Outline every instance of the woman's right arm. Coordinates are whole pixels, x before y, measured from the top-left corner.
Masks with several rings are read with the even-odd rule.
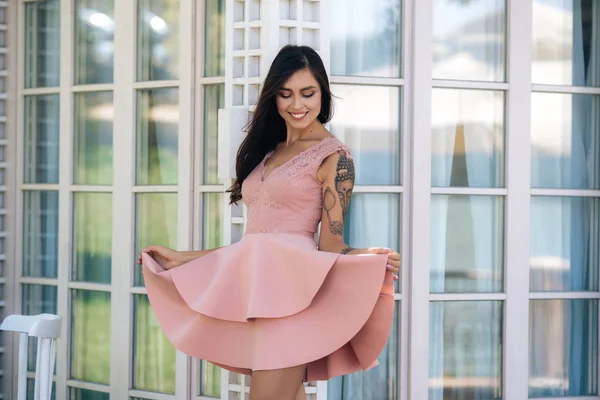
[[[215,248],[213,249],[199,250],[185,251],[181,251],[178,253],[182,253],[185,258],[185,262],[188,262],[204,256],[209,254],[216,250],[220,249],[219,248]]]
[[[142,263],[141,253],[146,253],[152,257],[163,269],[171,269],[204,256],[218,249],[218,248],[213,249],[189,251],[179,251],[162,246],[154,245],[150,245],[143,249],[138,257],[138,264]]]

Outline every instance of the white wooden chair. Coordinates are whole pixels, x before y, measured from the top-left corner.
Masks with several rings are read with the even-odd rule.
[[[61,317],[51,314],[40,314],[35,316],[13,315],[6,317],[0,326],[0,330],[10,331],[19,333],[19,353],[17,377],[18,377],[18,400],[26,400],[26,385],[28,336],[37,337],[37,356],[35,374],[35,383],[34,400],[50,400],[52,389],[52,380],[56,355],[56,339],[60,337],[61,327]]]

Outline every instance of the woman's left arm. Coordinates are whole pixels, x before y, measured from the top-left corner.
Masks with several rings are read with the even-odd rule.
[[[386,248],[351,248],[344,243],[343,236],[344,221],[347,214],[353,190],[355,178],[355,172],[353,160],[343,150],[332,154],[326,158],[318,172],[317,177],[322,184],[323,205],[319,243],[319,250],[344,254],[388,254],[388,267],[392,272],[397,273],[400,266],[400,255],[396,252]]]

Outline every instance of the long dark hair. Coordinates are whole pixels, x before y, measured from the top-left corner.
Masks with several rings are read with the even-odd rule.
[[[282,48],[274,59],[263,85],[254,113],[246,129],[248,133],[238,149],[236,160],[236,179],[230,190],[230,204],[236,203],[242,199],[241,187],[243,182],[252,171],[263,159],[267,153],[275,149],[278,143],[285,141],[287,135],[285,122],[277,110],[276,99],[277,94],[284,84],[295,72],[308,68],[320,85],[321,93],[321,108],[317,119],[324,124],[331,119],[333,112],[332,95],[327,74],[321,58],[311,47],[289,45]]]

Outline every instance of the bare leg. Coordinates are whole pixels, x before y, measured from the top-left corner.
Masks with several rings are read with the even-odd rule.
[[[250,400],[286,400],[305,399],[299,396],[299,385],[304,380],[306,366],[304,365],[275,370],[253,371],[250,392]]]

